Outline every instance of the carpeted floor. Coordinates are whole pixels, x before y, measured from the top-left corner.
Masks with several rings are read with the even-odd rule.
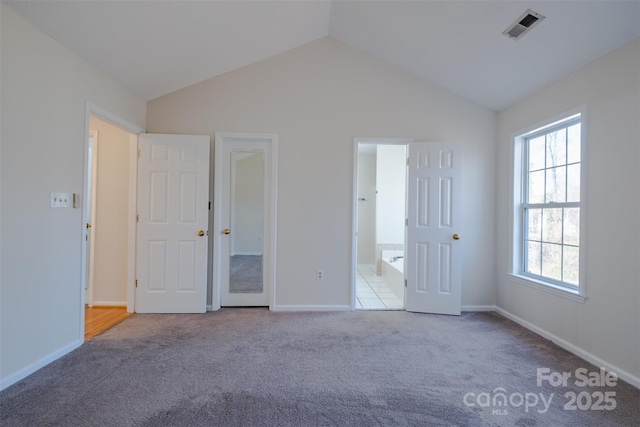
[[[263,290],[263,258],[261,255],[257,256],[245,255],[235,255],[230,258],[230,270],[229,293],[261,293]]]
[[[640,415],[640,391],[621,381],[611,387],[579,387],[573,375],[566,386],[536,385],[537,368],[549,368],[551,372],[575,372],[579,367],[596,372],[597,368],[506,319],[492,313],[467,313],[457,317],[383,311],[279,313],[261,309],[224,309],[218,312],[199,315],[136,315],[18,383],[0,393],[0,426],[11,426],[377,426],[637,426]],[[587,395],[596,402],[598,393],[609,392],[605,407],[616,407],[612,410],[587,410]],[[567,410],[572,393],[583,396],[578,400],[583,409]],[[502,407],[493,397],[501,392],[508,398]],[[546,408],[541,399],[552,402]]]

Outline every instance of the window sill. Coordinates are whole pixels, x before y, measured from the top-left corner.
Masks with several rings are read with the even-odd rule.
[[[540,281],[538,281],[532,278],[517,274],[507,273],[507,275],[517,283],[523,285],[530,287],[567,299],[584,304],[587,299],[584,295],[550,284]]]

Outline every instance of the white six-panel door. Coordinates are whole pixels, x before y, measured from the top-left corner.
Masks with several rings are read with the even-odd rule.
[[[210,138],[206,136],[143,134],[139,138],[138,181],[138,209],[135,311],[141,313],[203,313],[206,309],[206,292],[207,272]]]
[[[461,311],[461,193],[461,171],[462,166],[460,149],[456,144],[431,142],[427,143],[414,143],[409,143],[408,198],[408,206],[406,278],[407,282],[405,305],[407,311],[459,315]]]

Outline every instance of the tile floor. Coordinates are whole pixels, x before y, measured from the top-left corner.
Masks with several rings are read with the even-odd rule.
[[[357,265],[356,288],[356,309],[371,310],[404,310],[404,305],[403,296],[398,296],[389,286],[385,281],[382,276],[376,276],[375,265]]]

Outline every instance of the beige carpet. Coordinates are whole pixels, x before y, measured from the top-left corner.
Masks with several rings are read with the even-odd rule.
[[[638,426],[640,391],[619,380],[613,387],[579,387],[571,381],[565,386],[553,387],[547,382],[537,386],[537,367],[560,372],[574,372],[578,367],[597,372],[597,368],[496,314],[472,313],[456,317],[394,312],[273,313],[263,309],[224,309],[218,312],[199,315],[136,315],[90,341],[77,350],[0,393],[0,425],[5,426],[423,426]],[[600,392],[616,393],[614,410],[566,410],[566,393],[592,393]],[[512,400],[504,406],[484,403],[501,389]],[[542,403],[526,406],[518,398],[533,400],[533,394],[549,399],[554,394],[546,410]]]

